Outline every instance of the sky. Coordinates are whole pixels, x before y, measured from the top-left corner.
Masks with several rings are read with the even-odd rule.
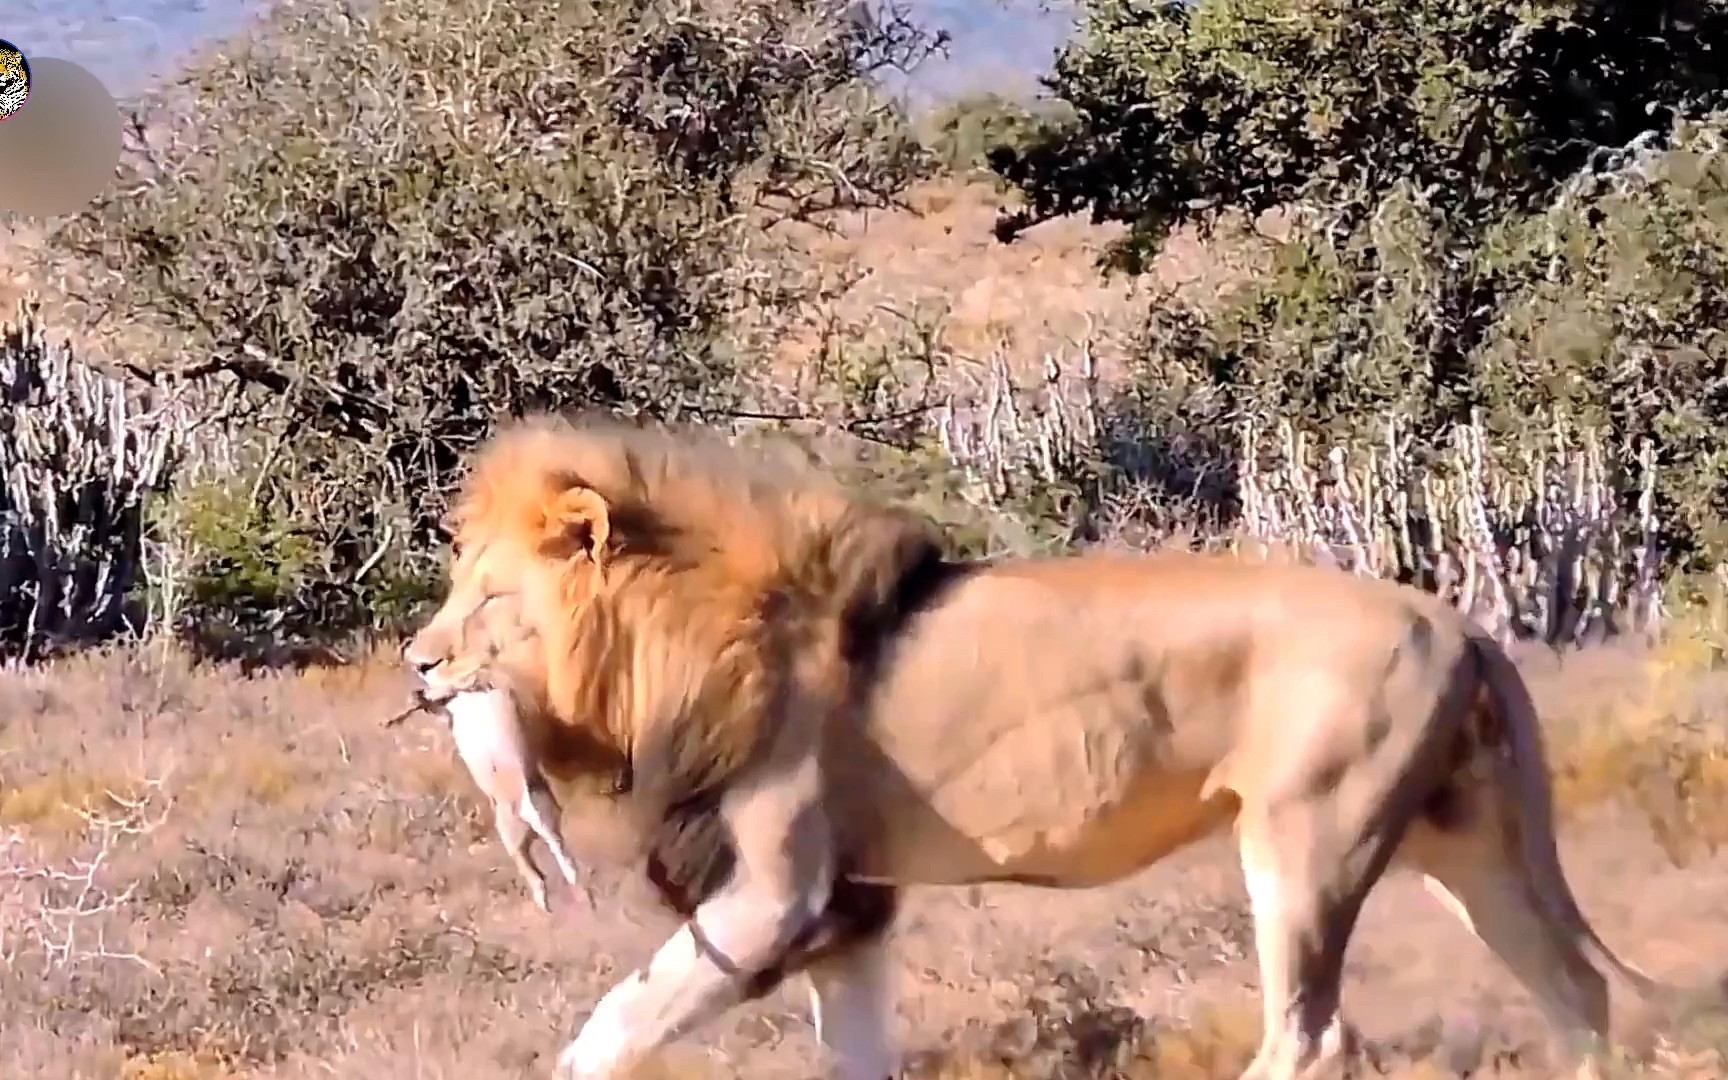
[[[57,56],[77,62],[94,73],[119,97],[147,86],[196,46],[238,31],[260,8],[259,0],[0,0],[0,36],[19,46],[27,55]],[[1070,7],[1051,8],[1055,0],[907,0],[915,19],[948,30],[953,39],[947,60],[934,60],[919,72],[911,89],[918,98],[940,97],[987,87],[1033,89],[1037,72],[1047,69],[1054,51],[1071,27]]]
[[[909,0],[915,19],[947,30],[953,36],[947,59],[919,70],[915,90],[934,96],[951,96],[977,89],[1035,89],[1037,75],[1049,69],[1058,45],[1069,35],[1075,10],[1070,3],[1053,0]]]

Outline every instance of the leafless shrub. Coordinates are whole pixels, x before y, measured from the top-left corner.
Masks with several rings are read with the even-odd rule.
[[[1653,496],[1658,473],[1647,441],[1619,464],[1605,451],[1601,434],[1573,429],[1559,419],[1536,431],[1526,447],[1509,452],[1493,446],[1479,421],[1454,429],[1450,444],[1421,463],[1411,437],[1395,416],[1387,418],[1379,445],[1317,449],[1286,420],[1271,434],[1243,425],[1242,526],[1253,537],[1295,547],[1312,557],[1358,573],[1411,580],[1444,596],[1503,637],[1531,637],[1557,645],[1620,632],[1653,633],[1663,613]]]
[[[141,883],[117,878],[110,867],[117,853],[136,846],[163,824],[173,803],[161,778],[145,781],[134,794],[108,790],[97,804],[78,809],[86,827],[83,851],[58,861],[45,860],[35,851],[25,830],[15,828],[0,833],[0,962],[8,966],[36,964],[43,975],[72,967],[118,961],[155,971],[142,955],[109,939],[111,918],[128,904]]]
[[[1103,431],[1098,404],[1100,396],[1096,361],[1089,346],[1082,349],[1079,379],[1064,381],[1061,364],[1054,355],[1046,358],[1040,383],[1034,387],[1017,386],[1007,360],[1000,355],[990,358],[980,400],[965,401],[952,392],[935,420],[942,448],[991,499],[1006,499],[1028,484],[1052,486],[1063,482],[1090,463]]]
[[[192,414],[172,391],[149,392],[80,361],[68,343],[51,341],[32,304],[25,304],[9,324],[0,325],[0,384],[6,396],[0,406],[0,512],[0,651],[30,660],[58,647],[99,641],[138,621],[128,605],[139,577],[146,497],[164,485],[189,439]]]
[[[1082,345],[1073,375],[1052,355],[1038,380],[1017,381],[1005,361],[992,361],[980,390],[968,397],[953,392],[934,419],[935,439],[971,483],[971,496],[996,504],[1066,492],[1068,501],[1032,507],[1089,527],[1070,538],[1153,546],[1173,541],[1281,548],[1348,571],[1412,582],[1440,594],[1502,636],[1569,644],[1625,633],[1654,635],[1662,622],[1664,603],[1655,497],[1658,472],[1649,442],[1623,448],[1597,430],[1554,417],[1515,447],[1497,444],[1480,420],[1453,429],[1450,443],[1431,451],[1419,446],[1401,416],[1386,416],[1378,443],[1321,446],[1286,419],[1269,430],[1249,420],[1237,424],[1233,446],[1182,443],[1121,409],[1100,381],[1093,349]]]

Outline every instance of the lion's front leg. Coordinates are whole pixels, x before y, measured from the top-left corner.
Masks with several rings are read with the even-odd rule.
[[[748,997],[751,979],[776,965],[802,928],[820,911],[820,904],[761,895],[744,887],[707,903],[658,950],[645,968],[634,971],[603,995],[587,1022],[558,1059],[557,1080],[594,1080],[624,1076],[661,1047],[677,1039]]]
[[[778,969],[817,927],[834,887],[833,852],[812,760],[781,773],[776,784],[741,793],[721,809],[737,846],[738,866],[731,879],[718,894],[700,903],[688,921],[662,945],[645,968],[633,972],[604,995],[577,1036],[561,1053],[555,1074],[558,1080],[598,1080],[625,1076],[653,1052],[757,993],[759,986],[777,984],[782,974]]]

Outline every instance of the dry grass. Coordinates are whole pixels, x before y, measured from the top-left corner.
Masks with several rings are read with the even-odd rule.
[[[855,214],[835,234],[811,233],[804,237],[811,263],[828,283],[857,280],[830,302],[808,312],[801,331],[788,337],[784,347],[787,358],[802,358],[818,348],[823,330],[838,326],[852,342],[902,334],[911,317],[933,322],[938,345],[961,364],[978,362],[1002,350],[1035,362],[1045,351],[1062,351],[1088,336],[1128,330],[1143,317],[1149,282],[1103,281],[1095,267],[1096,255],[1121,230],[1066,220],[1044,224],[1010,246],[995,241],[990,230],[1003,199],[986,184],[942,180],[916,189],[907,197],[910,209]],[[1172,244],[1183,253],[1167,257],[1171,275],[1203,272],[1205,261],[1195,244]]]
[[[405,689],[389,662],[244,678],[227,669],[194,669],[172,653],[107,653],[0,676],[0,1008],[11,1077],[214,1080],[327,1076],[537,1078],[608,980],[645,957],[668,924],[610,860],[618,838],[606,819],[572,810],[572,848],[593,867],[601,911],[559,892],[550,919],[535,912],[490,836],[486,818],[436,722],[379,728]],[[1234,1077],[1258,1032],[1250,925],[1228,849],[1211,842],[1123,885],[1060,897],[1016,887],[915,896],[902,929],[902,1031],[915,1055],[911,1075],[934,1080]],[[1686,644],[1655,655],[1607,648],[1526,661],[1546,712],[1565,804],[1579,814],[1565,832],[1566,860],[1586,908],[1616,947],[1670,978],[1699,983],[1728,967],[1728,923],[1718,911],[1728,867],[1707,845],[1728,837],[1727,672],[1704,670],[1705,651]],[[1532,1070],[1539,1031],[1528,1001],[1419,890],[1394,877],[1371,904],[1351,962],[1352,1011],[1389,1074],[1453,1078],[1477,1063]],[[659,1076],[810,1077],[820,1069],[800,1001],[783,992],[670,1053]],[[1660,1047],[1659,1076],[1720,1074],[1728,1039],[1705,1018]]]

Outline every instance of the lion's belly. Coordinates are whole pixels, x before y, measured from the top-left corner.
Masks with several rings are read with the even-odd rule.
[[[1009,822],[1002,817],[1013,808],[997,794],[987,803],[973,803],[951,788],[934,799],[892,799],[884,809],[880,831],[860,862],[861,872],[873,878],[907,884],[958,884],[995,881],[1070,887],[1098,886],[1131,875],[1227,823],[1235,807],[1228,792],[1201,800],[1207,773],[1150,771],[1113,800],[1090,801],[1078,790],[1059,816],[1038,814],[1040,799],[1027,800],[1027,814]],[[979,806],[980,813],[968,814],[967,805]]]
[[[1057,696],[1015,707],[1005,701],[978,712],[946,713],[935,697],[925,699],[926,709],[900,711],[849,752],[838,776],[840,789],[868,798],[873,805],[850,818],[874,824],[859,846],[873,874],[912,882],[947,883],[1006,880],[1079,886],[1103,883],[1131,874],[1207,833],[1229,818],[1235,805],[1230,793],[1201,798],[1217,761],[1209,745],[1200,752],[1171,738],[1168,727],[1141,707],[1137,697],[1107,685],[1069,698]]]

